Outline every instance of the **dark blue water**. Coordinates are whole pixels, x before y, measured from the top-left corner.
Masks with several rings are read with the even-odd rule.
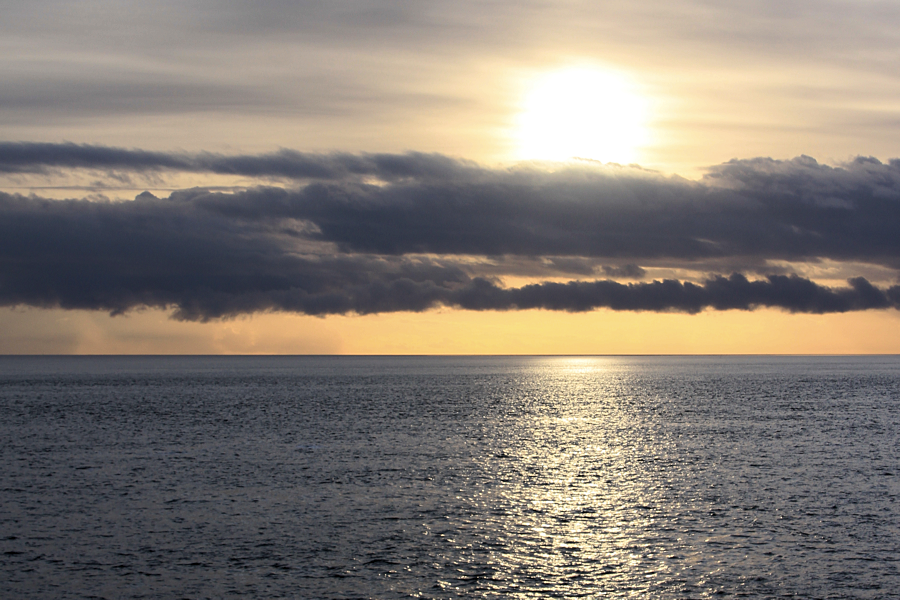
[[[7,358],[0,359],[0,596],[7,598],[538,598],[705,598],[709,597],[900,598],[900,359],[894,357],[838,358],[353,358],[349,357]]]

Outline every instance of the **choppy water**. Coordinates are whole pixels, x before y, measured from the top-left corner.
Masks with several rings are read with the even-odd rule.
[[[219,598],[237,594],[257,598],[704,598],[709,597],[900,598],[900,358],[882,358],[167,358],[0,358],[0,596],[7,598]]]

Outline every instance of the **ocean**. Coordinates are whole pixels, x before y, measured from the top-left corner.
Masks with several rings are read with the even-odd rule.
[[[0,595],[4,598],[664,598],[900,598],[900,357],[0,357]]]

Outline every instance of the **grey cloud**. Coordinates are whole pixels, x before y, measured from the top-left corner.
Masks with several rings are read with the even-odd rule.
[[[471,265],[472,256],[505,255],[521,270],[531,260],[556,270],[587,274],[602,256],[626,258],[604,269],[607,275],[637,278],[645,274],[637,261],[644,256],[664,257],[673,264],[689,265],[694,257],[852,256],[875,262],[897,259],[896,222],[896,165],[861,159],[842,169],[824,167],[807,159],[785,163],[768,160],[733,162],[714,171],[712,183],[696,184],[637,171],[576,169],[548,173],[537,169],[490,171],[432,155],[364,156],[300,156],[320,161],[335,180],[289,189],[262,187],[228,195],[201,189],[179,191],[164,199],[143,193],[130,202],[48,199],[0,194],[0,305],[95,309],[118,313],[145,306],[171,308],[178,319],[204,320],[268,310],[321,314],[419,311],[443,305],[473,310],[537,309],[579,311],[596,309],[694,312],[765,307],[812,313],[898,308],[900,288],[879,289],[862,277],[851,278],[848,287],[833,289],[800,277],[773,274],[752,282],[741,274],[713,275],[701,283],[667,280],[625,284],[610,280],[540,283],[511,289],[477,275]],[[55,148],[62,154],[39,162],[20,157],[18,167],[55,164],[100,165],[124,159],[176,169],[199,156],[107,152],[103,147],[22,146],[45,157]],[[359,171],[378,176],[404,177],[383,185],[367,185],[354,180]],[[269,155],[244,168],[269,169]],[[823,197],[842,199],[841,203],[818,201]]]
[[[634,264],[625,264],[627,265],[615,266],[603,265],[603,272],[610,277],[619,278],[642,279],[646,274],[645,270],[639,266]]]
[[[779,164],[785,171],[773,171],[751,163],[733,163],[715,172],[708,182],[700,184],[633,173],[561,171],[527,175],[499,174],[493,181],[446,185],[412,182],[377,188],[338,189],[333,186],[311,186],[305,189],[304,217],[315,221],[327,239],[355,251],[390,253],[421,252],[487,254],[544,254],[608,257],[635,261],[663,258],[686,260],[745,256],[765,259],[798,260],[821,258],[868,261],[897,267],[900,256],[900,241],[896,224],[900,222],[900,163],[883,164],[860,160],[841,169],[794,161]]]
[[[372,50],[373,44],[386,49],[413,44],[435,48],[459,41],[462,36],[482,46],[495,45],[500,37],[514,39],[507,31],[524,13],[522,4],[464,2],[450,5],[433,0],[408,3],[381,1],[274,1],[263,4],[237,0],[205,0],[188,4],[162,0],[151,5],[125,1],[113,2],[103,1],[80,5],[52,0],[39,0],[29,3],[2,3],[9,20],[0,29],[12,34],[23,31],[92,48],[135,52],[142,50],[159,56],[189,49],[216,47],[223,51],[236,44],[246,49],[253,40],[286,43],[301,40],[327,46]],[[507,29],[497,29],[497,23],[505,18]]]
[[[170,153],[71,143],[0,142],[0,173],[39,172],[52,168],[107,170],[130,170],[138,172],[166,170],[184,172],[222,174],[266,178],[344,180],[367,176],[373,176],[386,181],[408,178],[445,180],[458,177],[474,178],[482,170],[473,163],[436,154],[411,152],[404,154],[370,153],[358,154],[336,152],[328,154],[305,153],[286,149],[271,153],[254,155],[226,155],[214,153]]]
[[[262,311],[289,311],[315,315],[425,310],[443,305],[472,310],[535,309],[585,311],[603,307],[619,310],[697,312],[709,308],[720,310],[774,307],[796,312],[820,313],[898,307],[900,288],[878,289],[862,278],[852,279],[848,288],[831,289],[802,278],[775,275],[753,282],[738,274],[710,278],[700,284],[670,280],[625,284],[609,280],[563,283],[543,283],[508,289],[491,280],[470,276],[462,265],[440,258],[354,254],[302,253],[285,223],[250,220],[211,211],[197,200],[209,197],[197,190],[162,199],[144,193],[131,203],[60,201],[0,195],[0,304],[106,310],[115,314],[142,307],[173,308],[175,318],[200,321]]]
[[[54,0],[36,0],[32,2],[4,2],[5,23],[0,28],[10,35],[21,33],[67,39],[94,47],[129,50],[128,40],[138,49],[166,52],[260,38],[290,40],[298,37],[341,47],[426,47],[432,50],[455,45],[457,54],[469,48],[458,48],[462,38],[474,52],[505,45],[512,52],[534,44],[536,40],[568,36],[569,40],[590,37],[599,31],[615,40],[654,40],[653,46],[684,53],[691,47],[725,44],[738,47],[731,53],[774,54],[796,59],[828,55],[846,56],[874,45],[890,50],[897,35],[898,8],[888,0],[871,0],[864,3],[832,0],[811,5],[801,1],[740,3],[703,0],[685,1],[677,4],[656,0],[631,3],[603,1],[555,3],[547,1],[527,2],[438,2],[431,0],[409,3],[367,0],[321,2],[280,0],[261,4],[242,0],[206,0],[187,4],[162,0],[149,5],[140,2],[110,1],[76,4]]]
[[[452,303],[461,307],[475,310],[542,309],[575,312],[592,310],[600,307],[616,310],[696,313],[708,308],[719,310],[752,310],[759,307],[775,307],[794,312],[818,314],[872,309],[897,308],[900,300],[900,285],[881,291],[862,278],[851,279],[848,288],[832,289],[803,278],[772,275],[765,280],[751,281],[739,273],[728,277],[718,276],[699,284],[670,280],[625,284],[607,280],[602,281],[534,284],[515,289],[502,289],[487,281],[479,280],[452,295]]]
[[[852,279],[848,288],[831,289],[799,277],[771,276],[767,280],[749,281],[741,274],[733,274],[729,277],[716,277],[699,284],[669,280],[627,284],[606,280],[582,282],[532,284],[517,288],[503,288],[482,278],[453,283],[399,277],[346,285],[339,289],[312,292],[300,286],[262,291],[226,292],[206,289],[177,295],[167,301],[157,301],[158,306],[176,306],[175,318],[187,320],[205,320],[264,310],[290,311],[316,315],[353,313],[364,314],[399,311],[421,311],[443,305],[470,310],[518,310],[537,309],[573,312],[583,312],[603,308],[621,311],[639,311],[697,313],[706,309],[723,310],[754,310],[761,307],[778,308],[795,313],[819,314],[900,307],[900,285],[884,290],[876,288],[863,278]]]
[[[884,164],[861,159],[839,170],[805,160],[776,163],[780,169],[771,170],[772,161],[731,163],[715,171],[705,183],[695,183],[626,170],[501,171],[448,181],[405,180],[384,187],[350,183],[313,184],[289,195],[280,211],[315,223],[324,238],[349,251],[387,254],[424,253],[448,254],[606,257],[633,263],[663,259],[686,261],[745,257],[748,261],[829,259],[869,262],[898,267],[900,244],[896,223],[900,222],[900,162]],[[247,210],[247,204],[235,196],[209,199],[211,210]]]
[[[49,168],[94,169],[102,170],[121,169],[140,171],[159,169],[167,169],[185,171],[193,171],[190,161],[184,155],[137,150],[130,150],[101,146],[70,144],[1,142],[0,147],[0,172],[12,173],[23,172],[42,172]]]
[[[824,258],[900,267],[900,161],[885,163],[862,157],[841,167],[825,166],[806,156],[785,162],[768,159],[737,160],[712,168],[703,182],[691,182],[633,168],[612,168],[587,164],[547,169],[535,164],[508,169],[490,169],[436,154],[311,154],[286,150],[264,155],[172,154],[69,144],[0,143],[0,171],[17,172],[53,167],[135,170],[162,169],[296,179],[299,188],[262,187],[232,194],[214,194],[201,190],[176,192],[172,198],[224,219],[267,222],[289,219],[307,222],[318,241],[334,243],[346,252],[387,255],[424,254],[608,259],[617,264],[679,264],[716,261],[745,264],[758,272],[760,262],[768,260],[804,261]],[[367,176],[382,183],[364,183]]]
[[[781,307],[793,311],[814,313],[893,307],[900,298],[896,290],[881,291],[862,279],[853,280],[849,289],[832,290],[796,277],[773,276],[765,281],[749,281],[741,275],[714,278],[700,285],[669,280],[625,285],[611,281],[544,283],[507,290],[485,279],[472,279],[458,266],[431,259],[350,255],[303,256],[291,252],[290,240],[277,232],[209,214],[189,203],[143,195],[133,203],[61,202],[2,196],[3,213],[1,302],[5,305],[98,309],[119,313],[142,306],[176,308],[176,318],[202,320],[264,310],[283,310],[310,314],[367,313],[402,310],[421,311],[441,304],[475,310],[541,309],[583,311],[606,306],[611,309],[696,312],[705,309],[749,309],[759,306]]]
[[[1,115],[10,120],[28,115],[45,121],[89,117],[105,117],[132,114],[163,114],[185,112],[191,113],[230,110],[244,110],[273,103],[274,99],[263,91],[233,83],[221,83],[154,74],[108,74],[99,77],[88,68],[82,73],[59,75],[37,79],[30,74],[21,76],[9,75],[5,77],[7,85],[0,89],[0,104],[3,108]]]
[[[139,307],[175,307],[177,317],[198,320],[273,309],[292,310],[314,314],[392,310],[422,310],[432,304],[423,290],[467,282],[468,276],[453,264],[422,258],[303,254],[284,224],[268,227],[214,215],[176,197],[162,200],[144,193],[133,202],[123,203],[49,200],[0,195],[0,304],[106,310],[115,314]],[[417,295],[404,294],[410,285],[422,287]]]

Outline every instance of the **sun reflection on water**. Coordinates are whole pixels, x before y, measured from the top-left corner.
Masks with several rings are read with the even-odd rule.
[[[701,548],[714,544],[715,527],[710,526],[708,486],[715,481],[694,482],[696,464],[681,442],[682,427],[658,417],[665,398],[646,396],[646,385],[637,399],[635,376],[628,363],[617,359],[569,357],[538,360],[518,380],[517,391],[508,390],[498,402],[488,441],[491,450],[481,458],[476,479],[466,487],[472,512],[453,526],[473,537],[461,544],[481,566],[473,575],[473,588],[502,597],[528,598],[606,594],[611,597],[642,597],[655,594],[675,598],[682,594],[704,597],[716,590],[706,579],[718,568],[708,564]],[[477,558],[477,548],[489,548],[489,557]],[[723,542],[718,556],[729,555],[728,544]],[[455,565],[463,573],[475,565]]]
[[[511,413],[521,415],[516,423],[508,423],[491,458],[482,465],[500,486],[486,501],[494,518],[487,529],[499,530],[501,539],[515,540],[515,545],[500,545],[494,557],[501,572],[516,574],[521,598],[564,588],[570,594],[617,585],[616,581],[635,581],[632,572],[654,558],[656,549],[644,533],[654,522],[652,515],[660,490],[648,489],[647,462],[637,455],[647,442],[634,436],[634,423],[626,408],[627,390],[609,371],[614,359],[571,357],[549,359],[545,364],[535,366],[528,380],[523,381],[524,398],[509,398]],[[657,437],[655,448],[665,448]],[[541,390],[538,396],[531,395],[532,390]]]

